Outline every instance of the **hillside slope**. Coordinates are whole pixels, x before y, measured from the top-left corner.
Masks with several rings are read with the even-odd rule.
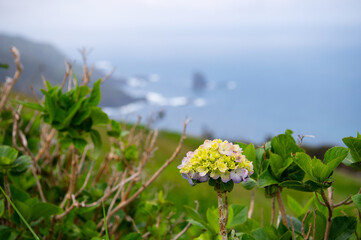
[[[42,74],[51,84],[60,84],[64,77],[65,71],[64,60],[66,57],[61,51],[51,44],[31,41],[22,37],[5,35],[0,33],[0,63],[8,64],[10,68],[6,69],[0,68],[0,83],[4,82],[7,76],[12,76],[15,71],[15,65],[13,61],[13,57],[10,51],[10,47],[14,46],[19,49],[21,56],[21,62],[23,66],[23,71],[18,81],[15,85],[15,90],[26,93],[31,93],[30,86],[31,84],[38,94],[43,85],[41,78]],[[121,90],[121,79],[117,79],[114,77],[110,77],[102,86],[102,106],[118,106],[130,103],[136,99],[133,98]],[[82,74],[82,67],[78,64],[73,64],[74,73],[80,78]],[[95,69],[91,79],[96,80],[106,75],[100,71]],[[68,61],[72,62],[69,58]]]

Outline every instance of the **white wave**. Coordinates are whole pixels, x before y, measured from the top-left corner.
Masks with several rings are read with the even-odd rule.
[[[182,96],[178,97],[165,98],[165,97],[158,93],[154,92],[148,92],[145,97],[149,103],[154,104],[152,105],[167,106],[172,106],[176,107],[180,106],[184,106],[188,104],[188,100],[187,98]]]
[[[131,87],[138,88],[142,88],[146,87],[147,83],[142,79],[134,77],[131,77],[127,79],[127,84]]]
[[[108,114],[109,117],[111,118],[118,119],[123,115],[127,115],[138,111],[146,106],[146,103],[143,101],[137,101],[139,102],[135,102],[119,107],[107,107],[103,108],[103,111]]]
[[[119,108],[119,113],[123,115],[125,115],[136,112],[145,107],[146,106],[145,102],[141,101],[139,102],[137,102],[131,103],[127,105],[123,106]]]
[[[188,102],[187,98],[185,97],[174,97],[169,99],[168,100],[168,105],[171,106],[183,106],[187,104]]]
[[[100,60],[102,61],[98,61],[95,63],[95,67],[106,73],[108,73],[112,71],[114,67],[110,61],[104,60]]]
[[[198,98],[193,101],[193,105],[197,107],[202,107],[206,105],[206,100],[202,98]]]

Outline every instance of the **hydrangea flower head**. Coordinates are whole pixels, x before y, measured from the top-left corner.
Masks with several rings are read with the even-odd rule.
[[[215,180],[219,179],[223,182],[233,181],[235,183],[239,183],[243,181],[247,182],[251,174],[253,174],[253,167],[252,162],[248,161],[242,150],[238,145],[227,141],[223,141],[219,139],[212,140],[205,140],[203,144],[193,152],[188,152],[186,156],[182,159],[182,164],[178,166],[183,177],[188,180],[193,187],[197,183],[202,182],[206,182],[211,178]]]

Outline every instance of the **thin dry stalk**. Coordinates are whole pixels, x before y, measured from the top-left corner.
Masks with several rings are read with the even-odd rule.
[[[312,223],[309,224],[309,227],[307,235],[305,232],[305,222],[310,213],[310,210],[309,210],[304,217],[302,221],[301,231],[302,235],[303,236],[305,240],[308,240],[311,232],[312,227]]]
[[[171,157],[160,167],[156,173],[154,173],[152,177],[143,185],[139,188],[137,192],[132,195],[131,197],[124,201],[122,201],[110,212],[109,217],[113,215],[118,211],[126,206],[136,199],[144,190],[148,188],[151,183],[165,170],[165,168],[171,164],[179,153],[182,147],[184,139],[185,139],[186,128],[188,123],[188,119],[184,124],[184,127],[182,135],[178,145],[176,149],[173,153]]]
[[[86,187],[88,183],[93,170],[94,164],[95,163],[92,163],[89,170],[88,171],[86,178],[82,186],[75,195],[75,197],[79,196]]]
[[[66,68],[66,72],[63,80],[61,85],[61,89],[64,87],[67,79],[68,78],[72,68],[72,65],[65,60],[64,59],[64,63]]]
[[[125,184],[131,181],[135,178],[138,177],[136,174],[133,175],[123,181],[119,181],[121,182],[115,186],[116,187],[111,188],[108,186],[104,193],[103,197],[102,197],[96,201],[92,203],[86,205],[85,207],[89,207],[96,206],[100,204],[109,198],[111,195],[112,194],[120,188],[123,188]],[[99,224],[99,228],[101,225],[102,224]]]
[[[313,223],[313,239],[315,239],[316,233],[316,211],[314,208],[313,213],[314,220]]]
[[[281,193],[279,188],[277,192],[276,191],[276,196],[278,203],[281,214],[283,224],[289,229],[288,223],[287,221],[287,217],[285,209],[282,198]]]
[[[38,162],[43,155],[44,155],[46,151],[48,151],[52,140],[54,137],[56,133],[56,130],[54,129],[52,129],[49,135],[48,135],[43,143],[42,147],[38,153],[35,158],[35,162]]]
[[[295,240],[296,239],[295,235],[294,226],[292,218],[290,218],[290,221],[292,233],[292,240]]]
[[[111,230],[111,235],[114,235],[121,221],[120,217],[119,216],[115,216],[114,218],[115,220]]]
[[[253,213],[254,209],[255,197],[255,189],[253,188],[251,192],[251,198],[250,205],[248,213],[248,217],[249,219],[252,218]]]
[[[225,217],[225,223],[229,222],[228,221],[228,203],[227,192],[225,192],[224,195],[225,207],[224,205],[225,209],[224,211]]]
[[[272,197],[272,206],[271,219],[270,224],[273,225],[274,225],[275,216],[276,212],[275,207],[275,197]]]
[[[16,71],[14,75],[9,84],[6,84],[5,87],[2,98],[1,97],[0,104],[0,113],[1,111],[5,105],[7,99],[10,93],[16,82],[19,78],[22,71],[22,66],[20,62],[20,56],[19,52],[17,48],[13,46],[10,50],[14,57],[14,61],[16,66]]]
[[[121,192],[121,190],[124,188],[118,188],[118,189],[114,197],[113,198],[111,203],[108,209],[108,210],[107,214],[108,216],[111,211],[116,202],[116,201],[118,198]],[[126,169],[122,176],[121,182],[124,182],[127,175],[127,171]]]
[[[325,194],[323,190],[321,190],[321,195],[325,203],[328,210],[328,216],[327,220],[325,233],[324,238],[324,240],[328,240],[331,228],[333,212],[333,205],[331,205]]]
[[[92,50],[86,50],[88,49],[84,48],[80,50],[81,56],[82,54],[83,62],[83,74],[82,81],[83,85],[87,85],[89,83],[90,79],[90,75],[91,75],[88,70],[87,61],[87,56],[90,52]]]
[[[193,224],[189,223],[188,224],[173,238],[172,239],[172,240],[176,240],[186,233],[186,232],[190,227]],[[199,206],[199,202],[197,201],[195,201],[196,205],[196,209],[195,209],[197,213]],[[182,219],[181,217],[180,219]]]
[[[46,202],[46,199],[43,192],[42,187],[38,178],[34,165],[32,165],[31,168],[31,170],[35,179],[38,190],[42,201],[45,202]]]
[[[76,187],[78,171],[78,155],[76,154],[76,150],[74,146],[72,145],[70,148],[70,150],[72,158],[71,166],[72,172],[71,170],[69,186],[67,193],[64,198],[61,204],[60,205],[61,208],[64,208],[65,204],[66,204],[67,200],[71,199]]]
[[[103,82],[110,78],[113,74],[116,68],[114,66],[111,71],[102,78],[101,82]]]

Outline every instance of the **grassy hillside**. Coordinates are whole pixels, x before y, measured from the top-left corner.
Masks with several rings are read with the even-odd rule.
[[[188,137],[185,141],[181,152],[174,162],[169,166],[155,182],[153,187],[158,190],[165,189],[168,194],[168,199],[174,202],[180,209],[185,205],[194,206],[194,201],[198,200],[200,204],[200,212],[204,213],[207,208],[217,206],[217,199],[216,194],[213,189],[209,187],[207,183],[199,184],[193,187],[189,185],[188,181],[182,178],[177,167],[187,152],[196,149],[203,141],[203,139],[192,137]],[[148,165],[146,171],[150,173],[154,172],[172,153],[177,145],[181,134],[162,131],[160,134],[157,142],[158,148],[153,160]],[[334,176],[335,180],[334,189],[336,201],[341,201],[351,194],[355,194],[361,187],[361,177],[346,171],[340,167]],[[264,190],[257,189],[255,193],[255,199],[254,218],[261,220],[262,211],[265,224],[270,221],[271,209],[271,199],[264,198]],[[239,204],[249,206],[251,195],[251,191],[245,190],[239,183],[229,195],[229,204]],[[287,213],[295,215],[287,206],[287,195],[291,195],[295,199],[303,206],[306,205],[307,201],[314,196],[312,193],[306,193],[285,189],[282,194],[285,202]],[[150,190],[155,192],[155,189]]]

